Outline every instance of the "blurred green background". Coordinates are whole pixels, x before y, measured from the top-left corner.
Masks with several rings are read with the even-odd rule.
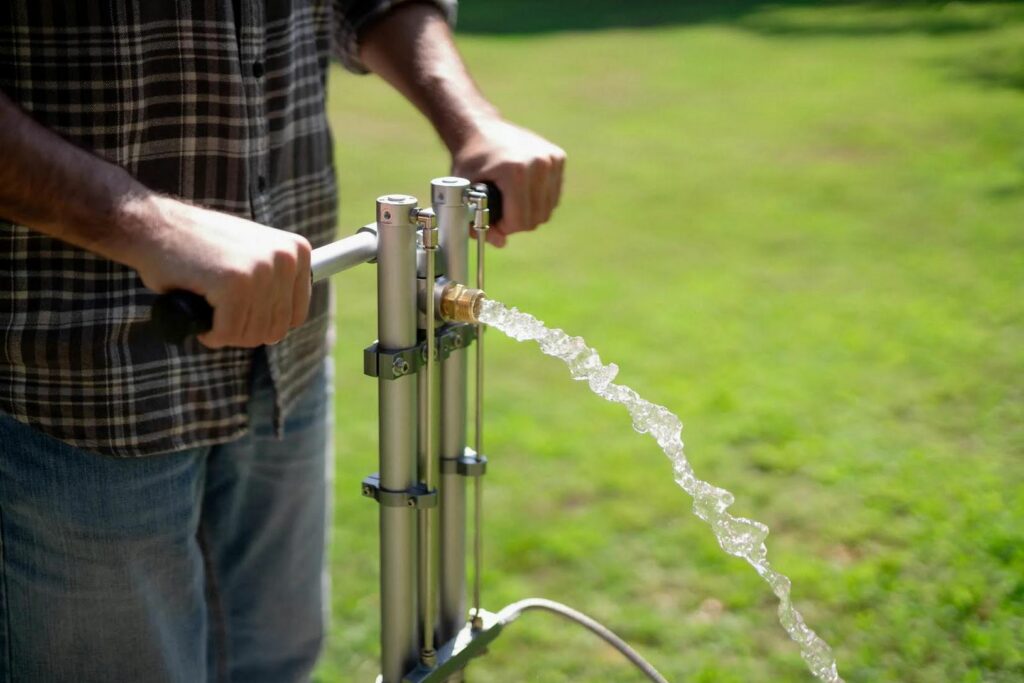
[[[794,581],[794,598],[812,627],[832,644],[847,682],[1023,681],[1024,675],[1024,8],[1021,3],[742,2],[463,0],[458,42],[483,89],[508,117],[563,145],[569,155],[564,201],[550,225],[489,253],[488,293],[584,338],[622,368],[618,380],[678,412],[696,474],[737,494],[732,512],[768,523],[770,558]],[[668,462],[650,439],[632,433],[627,413],[590,395],[555,361],[492,331],[488,352],[485,606],[493,609],[530,594],[562,600],[608,623],[641,650],[672,682],[811,681],[795,648],[776,621],[774,597],[748,565],[723,553],[673,480]],[[332,630],[320,676],[323,681],[371,681],[377,672],[377,508],[358,493],[360,478],[376,469],[376,382],[362,376],[362,350],[375,336],[374,271],[368,267],[338,277],[337,458]],[[392,191],[427,197],[430,178],[447,173],[448,158],[425,122],[381,81],[336,72],[329,86],[345,227],[371,221],[375,197]],[[641,681],[640,676],[589,634],[552,616],[532,614],[515,623],[473,669],[476,682]]]

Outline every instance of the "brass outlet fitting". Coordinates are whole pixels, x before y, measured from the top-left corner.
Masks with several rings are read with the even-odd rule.
[[[439,312],[442,319],[447,322],[478,323],[481,306],[485,298],[485,294],[482,290],[468,288],[459,283],[449,282],[441,289]]]

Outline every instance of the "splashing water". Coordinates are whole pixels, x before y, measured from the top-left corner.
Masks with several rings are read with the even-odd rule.
[[[697,478],[685,456],[681,436],[682,422],[666,408],[642,399],[632,388],[612,383],[619,370],[615,364],[603,365],[597,352],[580,337],[571,337],[560,329],[550,329],[534,317],[492,300],[484,300],[479,320],[519,341],[535,340],[546,355],[561,359],[569,368],[573,379],[587,382],[594,393],[608,401],[621,404],[630,412],[636,432],[651,434],[672,462],[676,483],[693,498],[693,512],[711,526],[721,548],[731,555],[744,559],[768,583],[779,600],[778,615],[783,628],[798,645],[802,656],[812,673],[819,679],[828,683],[842,683],[834,656],[828,644],[809,628],[791,601],[791,581],[773,568],[768,561],[765,542],[769,529],[758,521],[731,515],[727,510],[735,500],[730,492]]]

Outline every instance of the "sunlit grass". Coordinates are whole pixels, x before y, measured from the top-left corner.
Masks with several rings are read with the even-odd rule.
[[[814,3],[632,3],[637,26],[613,26],[623,3],[559,2],[508,13],[515,3],[465,0],[460,44],[484,89],[509,116],[565,146],[570,158],[564,202],[552,223],[489,257],[488,292],[588,341],[621,367],[620,380],[681,414],[690,459],[699,475],[736,493],[735,513],[767,522],[771,558],[794,582],[794,597],[812,625],[833,645],[848,682],[1006,682],[1024,680],[1024,92],[1012,65],[1024,40],[1024,14],[1016,3],[878,3],[819,7]],[[626,413],[593,397],[552,360],[493,333],[489,335],[485,603],[492,609],[529,594],[561,599],[607,622],[635,644],[673,681],[767,682],[810,680],[795,649],[775,620],[774,597],[747,565],[723,554],[671,478],[670,466],[649,439],[633,435]],[[358,481],[376,468],[375,382],[362,376],[362,349],[375,338],[374,272],[369,267],[337,277],[337,480],[332,631],[320,677],[326,681],[368,681],[377,674],[377,508],[359,496]],[[444,151],[412,109],[378,82],[337,73],[330,92],[346,232],[372,219],[376,196],[396,191],[427,197],[429,179],[448,172]],[[586,633],[543,615],[530,615],[505,632],[472,679],[502,682],[639,681],[638,675]]]

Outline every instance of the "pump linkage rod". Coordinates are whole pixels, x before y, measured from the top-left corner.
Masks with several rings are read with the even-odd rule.
[[[489,197],[501,197],[500,192],[491,192],[486,184],[478,184],[470,188],[469,196],[472,200],[473,218],[472,224],[477,241],[476,288],[483,291],[485,284],[485,255],[486,233],[490,228],[491,212],[489,205]],[[482,628],[481,610],[482,552],[483,478],[478,476],[474,480],[473,532],[474,536],[473,550],[473,605],[471,621],[474,628],[478,629]],[[475,391],[475,450],[478,457],[484,455],[483,434],[484,404],[484,338],[485,326],[478,323],[477,328]]]

